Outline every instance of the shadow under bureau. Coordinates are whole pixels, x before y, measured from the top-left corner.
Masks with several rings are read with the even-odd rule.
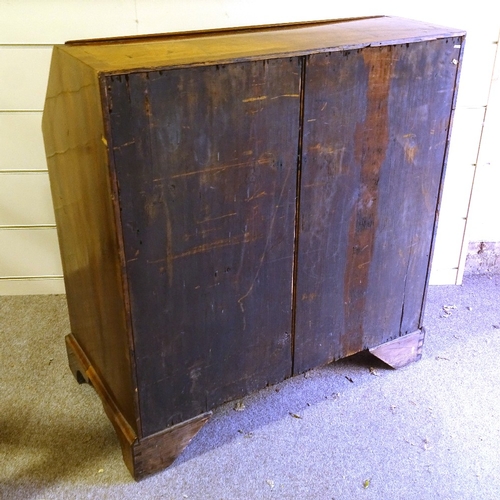
[[[399,18],[366,18],[72,42],[54,48],[43,120],[43,130],[72,331],[66,338],[70,365],[79,382],[92,382],[121,441],[125,462],[136,480],[169,465],[198,431],[216,406],[310,369],[367,349],[396,368],[419,358],[423,340],[422,317],[464,36],[464,32]]]

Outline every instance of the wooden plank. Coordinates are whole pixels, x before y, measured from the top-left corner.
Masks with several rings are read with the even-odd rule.
[[[114,211],[114,186],[109,175],[107,150],[102,117],[99,83],[94,71],[55,48],[42,123],[55,214],[61,251],[72,334],[79,343],[128,422],[139,435],[136,412],[133,351],[130,342],[126,299],[122,277],[120,250]]]
[[[61,263],[58,250],[58,245],[57,234],[55,228],[47,229],[0,229],[0,276],[5,277],[20,277],[25,276],[30,277],[50,275],[62,276]]]
[[[457,284],[461,284],[463,277],[468,251],[468,243],[476,241],[490,241],[494,242],[500,240],[500,231],[494,214],[498,213],[498,207],[493,206],[498,203],[498,196],[493,188],[498,185],[500,166],[500,154],[498,144],[498,131],[500,127],[500,53],[499,46],[500,42],[499,33],[496,35],[496,54],[484,123],[484,127],[477,159],[478,184],[474,179],[467,222],[462,249],[457,280]],[[485,211],[481,214],[481,205]]]
[[[433,265],[429,281],[429,286],[436,285],[460,285],[461,283],[457,281],[457,268],[451,267],[455,265],[452,260],[451,260],[441,267],[439,261],[437,261],[436,266]]]
[[[474,182],[474,188],[475,192],[472,200],[470,213],[468,222],[471,226],[468,232],[469,241],[474,242],[498,242],[500,237],[500,232],[497,214],[500,212],[500,200],[498,196],[498,188],[500,180],[500,164],[490,164],[482,163],[478,165]]]
[[[148,44],[140,43],[68,46],[64,49],[100,72],[120,72],[141,69],[158,69],[177,66],[214,64],[238,60],[249,60],[301,55],[316,52],[336,51],[348,48],[358,48],[369,45],[389,45],[395,43],[406,43],[424,39],[432,39],[463,34],[463,31],[450,29],[415,21],[389,17],[363,19],[347,23],[320,24],[316,26],[294,27],[283,30],[228,34],[217,36],[196,36],[192,39],[178,39],[152,42]]]
[[[284,2],[269,2],[265,0],[256,0],[251,3],[242,3],[237,0],[232,0],[221,2],[207,1],[200,1],[196,3],[196,16],[192,16],[192,7],[186,9],[186,4],[180,1],[173,0],[168,2],[152,2],[148,0],[136,0],[137,12],[140,33],[162,33],[168,31],[206,29],[217,27],[230,27],[292,22],[297,21],[328,19],[332,17],[339,18],[347,18],[358,15],[363,16],[380,13],[380,8],[363,6],[355,7],[351,5],[339,4],[333,6],[320,0],[305,3],[301,2],[286,2],[286,9]]]
[[[11,2],[3,1],[1,7],[2,14],[0,18],[0,44],[46,44],[63,43],[70,38],[84,38],[104,36],[114,36],[137,33],[137,23],[134,0],[106,0],[106,2],[82,2],[78,0],[46,0],[42,2],[31,1],[27,2]]]
[[[453,121],[453,130],[451,138],[447,162],[446,183],[449,179],[453,180],[453,189],[460,189],[458,185],[459,180],[454,177],[461,168],[475,164],[477,160],[479,146],[481,141],[482,129],[485,116],[485,106],[470,108],[459,107],[455,111]],[[459,197],[462,201],[465,193],[461,193]],[[470,194],[470,189],[465,190]],[[466,184],[470,183],[467,180]]]
[[[65,293],[64,282],[62,276],[57,277],[38,275],[40,276],[30,277],[6,278],[0,277],[0,295],[18,295],[63,294]]]
[[[476,168],[477,151],[479,144],[484,114],[484,108],[458,108],[455,112],[453,122],[453,131],[450,143],[445,180],[439,216],[438,227],[433,255],[431,275],[429,283],[433,285],[457,284],[459,264],[463,244],[466,221],[468,214],[470,196]]]
[[[51,47],[0,47],[0,69],[2,76],[0,80],[0,109],[5,110],[42,110],[45,96],[51,57]]]
[[[38,173],[18,173],[0,174],[0,226],[41,225],[55,224],[53,207],[51,197],[48,175],[45,171]]]
[[[282,380],[291,374],[291,291],[298,135],[300,65],[298,58],[272,61],[236,64],[109,77],[107,83],[112,105],[110,112],[115,168],[120,190],[120,203],[139,377],[140,412],[145,436],[206,411],[221,403]]]
[[[294,372],[298,372],[382,343],[419,328],[433,232],[455,82],[456,70],[453,59],[459,59],[461,39],[455,38],[390,47],[373,47],[360,50],[310,56],[307,68],[301,201],[297,288],[297,309]]]
[[[491,79],[495,59],[496,45],[496,41],[498,38],[498,23],[486,23],[477,19],[474,24],[474,21],[468,23],[467,36],[463,57],[460,81],[460,88],[457,100],[457,107],[466,108],[472,108],[483,107],[487,105]]]
[[[3,170],[46,170],[47,168],[43,144],[43,139],[41,129],[42,112],[0,112],[0,172]]]
[[[478,159],[481,164],[493,165],[498,169],[500,165],[500,153],[498,143],[498,132],[500,129],[500,40],[500,34],[497,32],[495,47],[496,45],[496,52],[487,104],[487,109],[485,117],[484,128]]]
[[[458,214],[450,214],[440,215],[438,226],[441,229],[437,232],[435,244],[435,249],[432,261],[432,266],[429,284],[434,285],[452,285],[456,284],[462,244],[465,230],[466,219]]]

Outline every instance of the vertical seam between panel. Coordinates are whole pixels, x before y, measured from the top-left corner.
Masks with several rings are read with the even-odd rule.
[[[298,130],[297,162],[296,185],[295,216],[294,236],[293,259],[292,292],[292,320],[291,343],[291,374],[295,374],[295,347],[296,325],[297,297],[298,254],[300,226],[300,205],[301,183],[302,168],[303,148],[304,114],[305,88],[306,64],[307,56],[303,56],[299,58],[300,71],[299,86],[299,107]]]

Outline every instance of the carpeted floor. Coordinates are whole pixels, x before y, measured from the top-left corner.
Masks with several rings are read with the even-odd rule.
[[[404,499],[497,500],[500,496],[500,380],[498,354],[500,350],[500,275],[466,277],[463,286],[430,287],[426,312],[427,337],[422,361],[394,372],[364,354],[316,370],[243,399],[242,411],[235,411],[234,403],[222,406],[170,468],[137,484],[132,480],[122,460],[116,436],[92,387],[78,385],[68,370],[63,338],[69,329],[64,296],[34,296],[0,297],[0,498],[9,500],[90,499],[287,499],[310,500]]]

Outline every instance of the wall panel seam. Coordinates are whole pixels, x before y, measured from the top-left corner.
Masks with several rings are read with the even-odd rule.
[[[29,174],[48,174],[48,170],[47,168],[41,169],[29,169],[24,168],[20,169],[0,169],[0,175],[4,175]]]
[[[56,44],[54,43],[32,43],[34,44],[26,43],[0,43],[0,49],[5,48],[18,48],[22,49],[27,48],[27,49],[38,48],[48,48],[52,47]]]
[[[1,109],[0,110],[0,114],[17,113],[42,113],[44,109],[33,109],[25,108],[27,109],[20,108],[16,108],[12,109],[8,108],[3,108]]]
[[[38,275],[34,276],[0,276],[0,281],[31,281],[52,280],[59,280],[63,279],[63,275]]]
[[[0,230],[29,230],[50,229],[56,229],[56,224],[29,224],[27,225],[0,225]]]

